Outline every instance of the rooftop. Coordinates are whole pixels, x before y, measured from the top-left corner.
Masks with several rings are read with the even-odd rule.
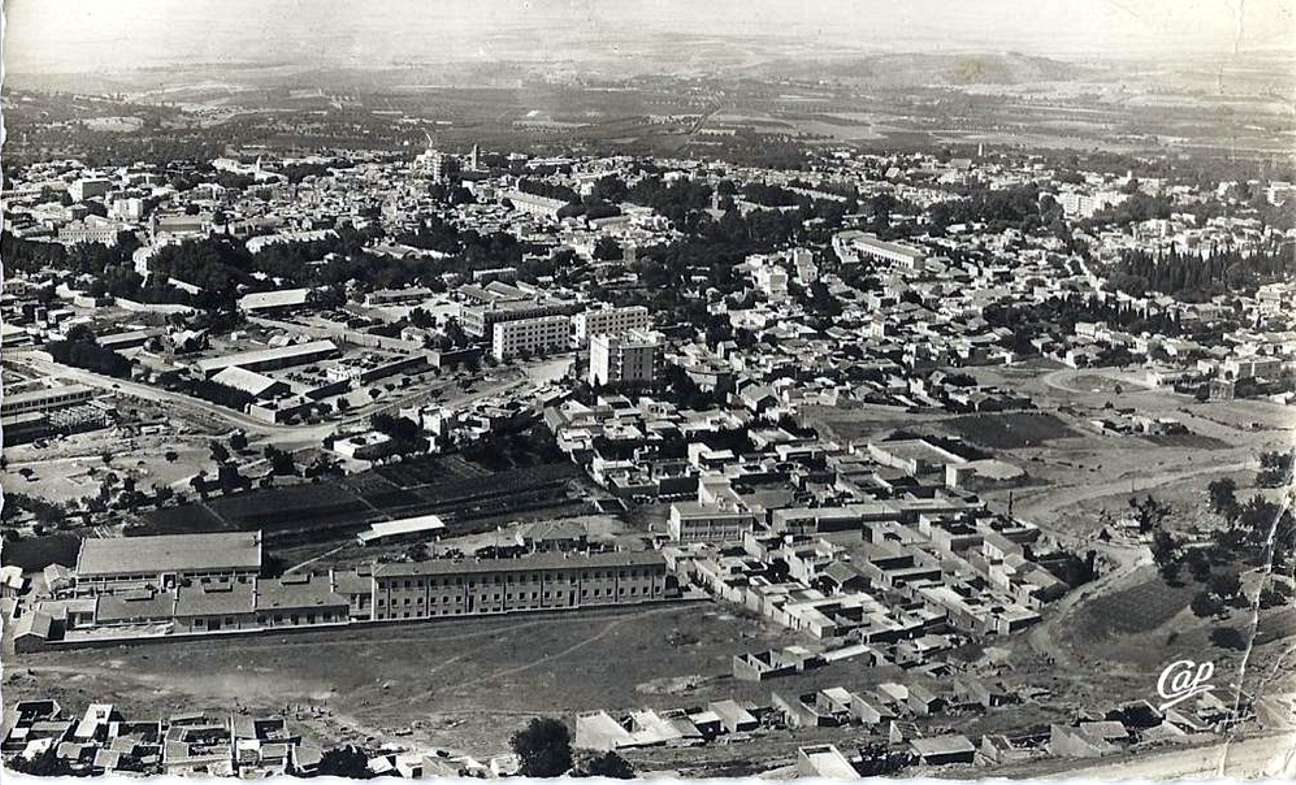
[[[520,559],[441,559],[408,563],[394,563],[379,565],[374,572],[375,577],[399,577],[403,576],[501,572],[572,568],[634,567],[639,566],[664,565],[664,557],[655,551],[633,552],[617,551],[582,555],[571,555],[564,553],[547,553]]]
[[[259,570],[261,563],[261,532],[238,532],[95,539],[86,539],[81,542],[76,571],[79,578],[121,575],[156,575],[168,572],[191,572],[221,570]]]

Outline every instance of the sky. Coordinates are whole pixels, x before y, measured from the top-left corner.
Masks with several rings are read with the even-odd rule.
[[[251,61],[313,66],[387,65],[405,62],[435,63],[500,59],[579,59],[631,50],[649,34],[685,34],[856,48],[862,51],[1014,51],[1065,58],[1217,54],[1296,46],[1296,0],[807,0],[370,0],[363,2],[336,0],[4,0],[6,19],[4,58],[9,73],[108,72],[189,62]]]

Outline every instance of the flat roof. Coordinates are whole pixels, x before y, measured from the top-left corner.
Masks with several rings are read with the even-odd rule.
[[[77,395],[81,394],[94,395],[94,388],[83,384],[74,383],[65,385],[57,386],[4,395],[2,401],[6,408],[13,407],[20,403],[31,401],[39,401],[54,397],[66,395]]]
[[[446,525],[441,517],[434,514],[389,521],[378,522],[371,524],[370,529],[360,533],[356,538],[362,542],[366,542],[386,537],[425,532],[430,532],[444,529]]]
[[[337,347],[332,340],[325,339],[278,347],[252,350],[197,360],[194,364],[200,371],[207,372],[216,371],[227,367],[285,359],[289,359],[307,354],[337,351]]]
[[[801,747],[798,751],[807,760],[817,776],[832,779],[858,779],[860,775],[845,756],[832,744]]]
[[[166,572],[187,572],[240,569],[259,570],[261,563],[261,536],[259,532],[214,533],[113,538],[88,538],[81,541],[76,571],[79,578],[120,575],[156,575]]]
[[[375,577],[399,577],[404,576],[479,573],[575,568],[627,567],[665,564],[665,557],[655,551],[630,552],[625,550],[584,555],[569,555],[562,553],[547,553],[529,557],[514,559],[438,559],[419,562],[382,564],[376,567],[374,573]]]
[[[975,752],[975,746],[966,736],[957,734],[928,737],[920,737],[909,740],[913,750],[923,756],[942,755]]]

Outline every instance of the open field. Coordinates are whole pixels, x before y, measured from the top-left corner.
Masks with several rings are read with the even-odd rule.
[[[712,604],[602,610],[598,611],[390,626],[215,641],[200,641],[12,656],[4,685],[7,701],[47,695],[77,705],[91,699],[115,702],[135,717],[180,709],[228,709],[232,702],[252,710],[282,711],[286,704],[308,703],[330,710],[335,742],[380,735],[388,738],[414,724],[414,740],[482,753],[503,752],[509,735],[531,716],[549,714],[574,721],[574,712],[601,708],[676,707],[727,697],[768,702],[770,689],[797,691],[838,684],[860,687],[881,677],[876,671],[848,662],[762,685],[734,680],[727,675],[733,653],[793,643],[793,636]]]
[[[1081,607],[1072,621],[1072,631],[1076,638],[1087,641],[1102,640],[1117,636],[1154,630],[1167,622],[1185,608],[1198,589],[1190,580],[1178,586],[1167,586],[1152,567],[1144,567],[1139,574],[1139,582],[1125,588],[1101,595]]]
[[[1078,435],[1057,417],[1051,414],[1036,412],[1009,412],[997,414],[984,414],[953,418],[941,421],[938,427],[977,445],[993,449],[1012,449],[1039,445],[1054,440]]]

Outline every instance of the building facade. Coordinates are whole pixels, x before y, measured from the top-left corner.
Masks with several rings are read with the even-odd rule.
[[[650,331],[637,329],[623,335],[595,334],[590,342],[589,382],[592,386],[621,385],[650,385],[657,377],[661,361],[661,344],[658,336]]]
[[[594,336],[602,334],[609,335],[621,335],[633,330],[647,328],[651,325],[651,319],[647,308],[643,306],[631,306],[619,308],[606,308],[583,312],[572,317],[573,337],[576,345],[583,346],[589,343]]]
[[[666,560],[657,552],[609,552],[584,556],[555,553],[520,559],[442,560],[378,565],[373,574],[373,620],[405,620],[646,603],[666,599]]]
[[[547,354],[569,348],[571,319],[564,315],[552,315],[494,323],[492,330],[492,354],[498,360],[502,361],[523,355],[534,356]]]

